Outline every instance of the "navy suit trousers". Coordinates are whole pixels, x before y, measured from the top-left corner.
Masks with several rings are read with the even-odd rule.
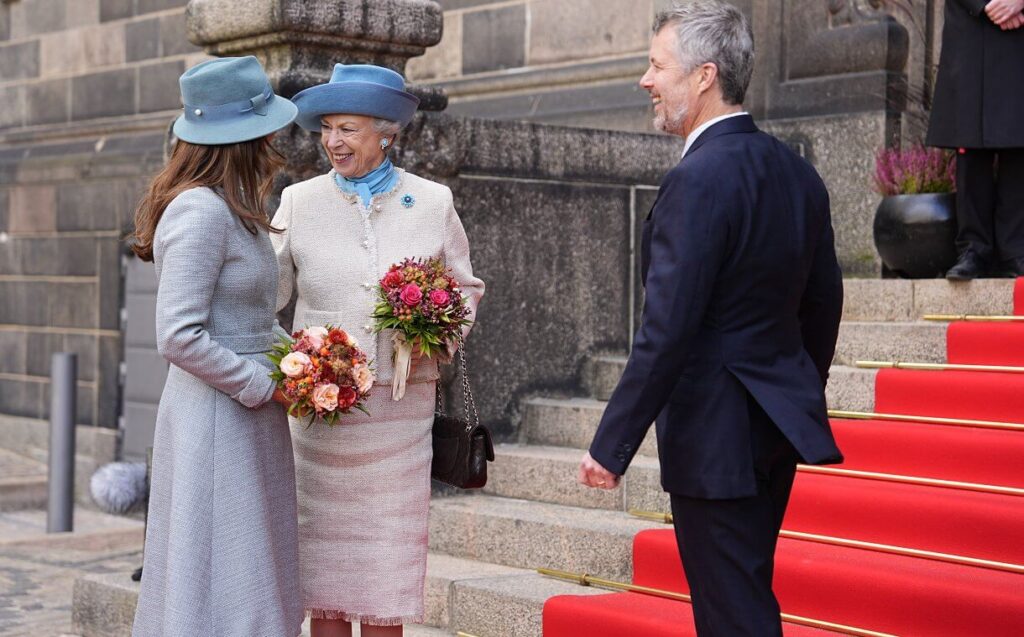
[[[757,495],[745,498],[712,500],[671,495],[671,503],[678,546],[693,599],[693,611],[698,637],[782,637],[780,608],[772,590],[775,548],[795,475],[798,453],[752,398],[747,400],[752,422],[751,438],[758,490]]]

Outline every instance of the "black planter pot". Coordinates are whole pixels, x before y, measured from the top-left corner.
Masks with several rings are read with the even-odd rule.
[[[958,255],[955,244],[957,229],[955,198],[954,193],[887,196],[883,199],[876,212],[873,228],[876,248],[885,266],[895,274],[907,278],[932,278],[942,276],[956,261]]]

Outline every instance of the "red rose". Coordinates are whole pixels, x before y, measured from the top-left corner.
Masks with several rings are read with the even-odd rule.
[[[329,334],[329,341],[333,344],[344,344],[348,342],[348,337],[347,333],[340,329],[332,329]]]
[[[415,284],[408,284],[402,289],[400,297],[405,306],[414,307],[421,303],[423,296],[422,290]]]
[[[404,278],[400,272],[396,270],[391,270],[384,276],[383,283],[384,287],[391,289],[394,289],[402,285]]]
[[[338,389],[338,409],[344,410],[352,407],[355,403],[357,399],[357,393],[351,386],[345,386]]]
[[[446,290],[436,289],[430,292],[430,300],[436,307],[446,307],[449,303],[451,299],[449,294]]]

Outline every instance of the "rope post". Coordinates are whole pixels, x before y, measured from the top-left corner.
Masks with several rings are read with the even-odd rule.
[[[48,500],[47,533],[68,532],[73,530],[73,512],[75,481],[75,422],[77,398],[76,382],[77,372],[77,355],[72,353],[55,353],[52,358],[51,371],[51,397],[49,451]]]

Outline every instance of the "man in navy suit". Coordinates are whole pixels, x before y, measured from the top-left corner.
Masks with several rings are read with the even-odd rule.
[[[642,234],[642,274],[646,291],[645,309],[629,360],[578,474],[581,484],[599,488],[615,488],[655,419],[663,488],[670,494],[680,552],[692,595],[695,621],[699,636],[781,636],[780,609],[772,591],[774,551],[798,462],[835,463],[843,460],[827,421],[824,388],[834,352],[842,306],[842,278],[835,254],[827,191],[814,169],[786,145],[759,130],[741,106],[753,66],[753,41],[749,24],[736,7],[712,0],[677,3],[656,18],[648,70],[640,82],[654,102],[656,128],[686,138],[682,160],[664,179]]]

